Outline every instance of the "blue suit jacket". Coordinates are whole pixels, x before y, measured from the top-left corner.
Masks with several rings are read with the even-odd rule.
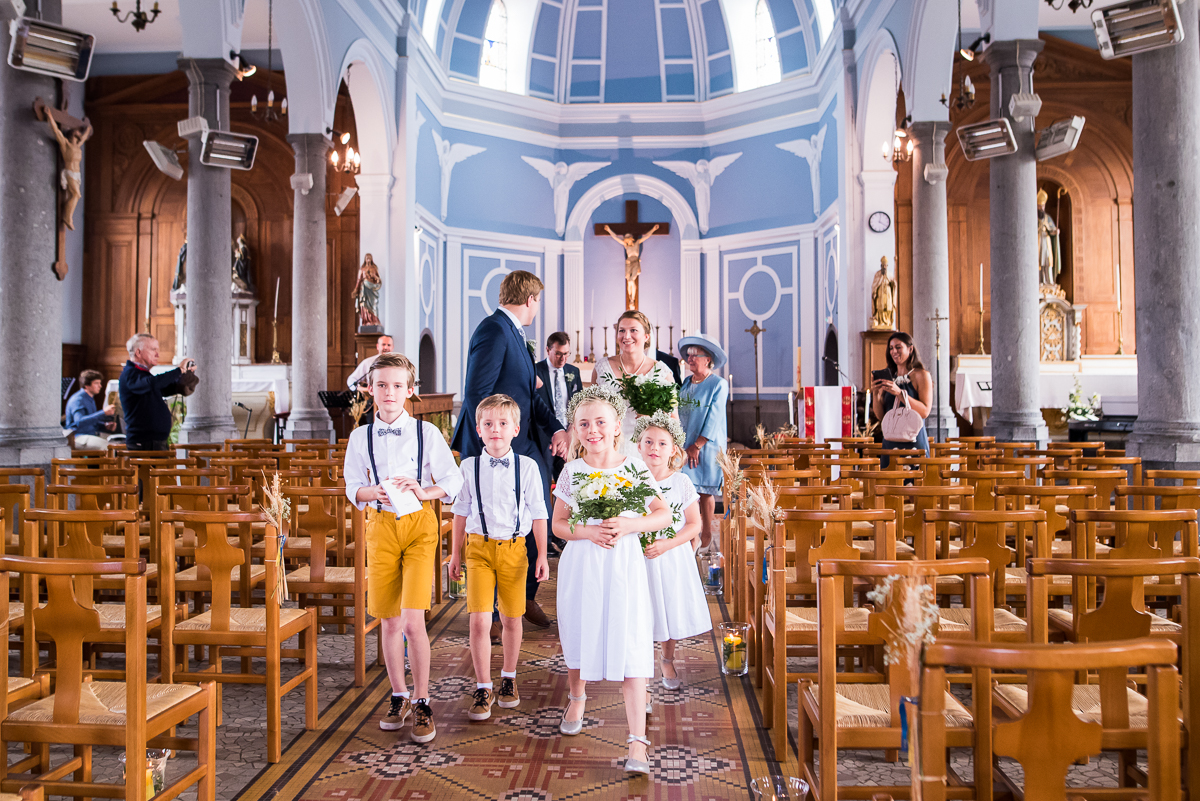
[[[475,410],[479,403],[488,396],[499,393],[511,396],[521,409],[520,431],[512,444],[513,450],[538,462],[547,496],[549,491],[549,440],[544,440],[543,431],[552,434],[563,429],[550,407],[537,392],[534,361],[523,336],[504,311],[499,309],[478,326],[471,337],[468,353],[462,403],[451,446],[464,458],[482,453],[483,446],[476,430]]]

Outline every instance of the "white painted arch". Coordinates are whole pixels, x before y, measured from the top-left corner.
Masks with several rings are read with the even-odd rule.
[[[352,43],[343,57],[338,76],[346,81],[351,98],[357,136],[357,146],[365,163],[371,165],[370,172],[384,170],[390,165],[396,140],[396,116],[394,112],[394,93],[391,89],[395,84],[394,72],[385,62],[375,45],[365,38],[360,38]]]
[[[895,123],[897,95],[901,82],[899,47],[887,29],[880,29],[873,36],[865,52],[863,59],[861,100],[859,104],[857,126],[860,139],[859,150],[862,156],[862,170],[892,169],[882,158],[882,145],[891,145]]]
[[[274,21],[289,87],[305,87],[302,91],[290,92],[288,96],[288,115],[289,133],[324,133],[326,127],[332,125],[337,87],[326,31],[326,21],[322,12],[320,0],[293,0],[291,13],[283,13]]]
[[[641,194],[662,202],[671,212],[680,230],[681,240],[699,240],[698,222],[690,204],[675,188],[658,178],[642,174],[631,174],[608,177],[587,190],[577,201],[568,218],[564,240],[583,242],[588,223],[595,210],[605,201],[628,194]]]
[[[939,102],[942,95],[951,96],[951,80],[954,54],[956,50],[958,11],[957,0],[916,0],[902,64],[905,68],[902,77],[907,109],[914,121],[948,121],[948,109]]]

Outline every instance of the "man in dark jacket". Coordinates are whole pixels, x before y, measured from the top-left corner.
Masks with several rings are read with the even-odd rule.
[[[159,343],[153,336],[144,333],[134,334],[127,343],[127,350],[130,356],[119,378],[119,394],[124,415],[127,449],[133,451],[156,451],[167,450],[172,423],[172,412],[163,398],[185,393],[181,381],[185,373],[195,373],[195,361],[189,358],[184,360],[180,367],[155,375],[150,370],[157,365],[159,356]]]

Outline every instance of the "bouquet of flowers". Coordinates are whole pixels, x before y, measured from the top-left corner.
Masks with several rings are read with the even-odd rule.
[[[676,537],[676,529],[683,524],[684,518],[681,504],[670,504],[672,512],[672,524],[669,526],[656,532],[644,532],[639,534],[640,539],[643,552],[658,539],[670,539]]]
[[[1100,394],[1094,394],[1089,401],[1084,400],[1082,387],[1077,376],[1074,381],[1074,388],[1069,397],[1067,406],[1061,410],[1069,421],[1095,421],[1099,419],[1097,413],[1101,406]]]
[[[639,415],[651,415],[660,411],[669,413],[679,406],[678,390],[671,376],[667,371],[656,369],[645,375],[630,375],[618,376],[614,374],[612,378],[630,407]]]
[[[568,521],[573,531],[575,525],[591,520],[604,520],[616,517],[625,512],[635,512],[640,516],[646,514],[646,502],[660,494],[653,484],[647,471],[628,463],[619,470],[611,473],[600,471],[585,473],[577,473],[572,476],[572,494],[576,501],[576,505]]]

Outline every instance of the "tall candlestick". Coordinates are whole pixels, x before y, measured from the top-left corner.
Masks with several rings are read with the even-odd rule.
[[[277,319],[278,315],[278,308],[280,285],[280,277],[277,276],[277,282],[276,286],[273,319]]]
[[[1117,307],[1119,312],[1123,311],[1122,300],[1122,273],[1120,261],[1118,260],[1116,265],[1117,269],[1116,282],[1116,293]]]
[[[145,331],[150,334],[151,318],[152,294],[152,272],[147,279],[146,301],[145,314]]]
[[[576,354],[574,362],[577,364],[583,363],[582,353],[581,350],[582,344],[580,335],[581,331],[577,328],[576,345]]]
[[[590,341],[588,361],[589,362],[594,364],[596,360],[594,353],[594,325],[589,326],[590,334]]]
[[[604,346],[603,355],[606,359],[608,357],[607,346],[607,326],[602,326],[602,329],[604,337]]]

